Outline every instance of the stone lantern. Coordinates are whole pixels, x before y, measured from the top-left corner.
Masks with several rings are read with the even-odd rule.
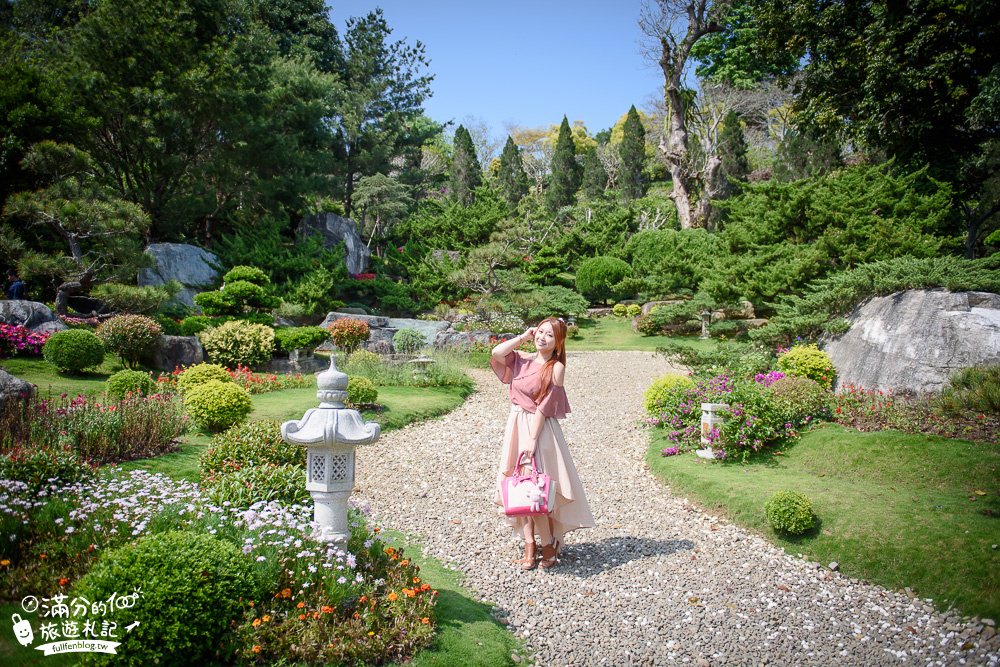
[[[307,449],[306,474],[306,487],[314,501],[315,537],[322,541],[346,541],[351,534],[347,516],[348,500],[354,487],[355,473],[355,446],[377,441],[380,435],[380,424],[365,422],[357,410],[345,408],[344,403],[347,397],[348,376],[337,369],[335,355],[331,355],[330,368],[317,376],[319,407],[309,409],[301,420],[284,422],[281,428],[282,439],[291,444],[304,445]]]
[[[721,428],[725,420],[725,414],[729,408],[729,404],[717,403],[701,403],[701,432],[700,441],[703,447],[695,453],[700,457],[708,459],[714,459],[715,457],[710,436],[713,430]]]
[[[413,374],[415,378],[422,382],[428,382],[428,374],[427,369],[430,365],[435,363],[434,359],[422,354],[418,357],[409,361],[408,363],[414,366]]]

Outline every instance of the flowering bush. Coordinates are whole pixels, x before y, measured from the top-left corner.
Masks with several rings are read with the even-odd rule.
[[[274,330],[269,326],[237,320],[224,323],[217,327],[200,332],[199,338],[210,360],[229,368],[234,368],[241,365],[255,366],[270,360],[274,350]]]
[[[192,420],[200,429],[212,431],[221,431],[245,420],[253,409],[250,393],[233,383],[216,380],[210,380],[187,391],[184,397],[184,405]]]
[[[489,331],[493,333],[522,333],[526,327],[523,319],[509,312],[501,312],[499,313],[484,313],[466,317],[454,323],[453,328],[459,331]]]
[[[770,371],[766,373],[757,373],[754,377],[755,382],[764,386],[767,387],[771,385],[778,380],[787,376],[779,371]]]
[[[293,464],[304,467],[306,459],[305,448],[285,442],[281,435],[279,422],[271,420],[248,422],[234,426],[219,434],[213,436],[209,447],[200,457],[199,464],[203,480],[212,475],[234,470],[238,470],[246,466],[275,465]]]
[[[831,389],[835,374],[835,370],[829,356],[818,348],[817,344],[797,345],[778,356],[777,361],[778,368],[786,374],[809,378],[817,382],[826,389]]]
[[[122,370],[110,376],[106,383],[106,392],[109,398],[116,400],[124,399],[128,394],[150,395],[156,391],[156,383],[148,372],[135,370]]]
[[[78,372],[90,367],[98,366],[103,362],[105,351],[103,345],[98,337],[90,331],[81,329],[69,329],[53,334],[45,343],[42,350],[45,360],[53,365],[61,372]]]
[[[122,628],[137,616],[141,617],[143,632],[124,633],[119,654],[94,661],[103,664],[121,664],[139,667],[157,663],[172,664],[179,655],[194,663],[208,663],[215,657],[216,647],[223,643],[231,624],[242,616],[243,599],[259,599],[261,582],[248,561],[232,543],[211,536],[187,531],[170,531],[159,534],[150,535],[106,553],[74,589],[73,594],[91,600],[104,600],[116,593],[120,595],[142,590],[133,609],[113,608],[105,617]]]
[[[159,394],[147,397],[131,395],[122,400],[107,403],[82,395],[71,398],[65,393],[58,398],[36,398],[19,402],[8,401],[0,412],[0,451],[15,457],[31,456],[34,449],[59,450],[69,447],[84,460],[97,464],[151,457],[173,450],[176,446],[174,440],[182,433],[186,423],[179,402],[171,395]]]
[[[51,334],[47,333],[36,333],[21,325],[0,324],[0,356],[13,356],[17,355],[38,356],[42,355],[42,348]]]
[[[0,455],[0,480],[16,480],[24,483],[32,490],[38,490],[55,480],[65,483],[73,483],[91,477],[93,468],[84,461],[69,443],[52,446],[28,446],[16,447]]]
[[[237,508],[248,508],[258,502],[277,502],[289,505],[309,503],[310,495],[305,484],[305,472],[302,466],[286,464],[280,465],[268,464],[246,466],[212,475],[203,479],[201,483],[206,492],[209,501],[217,505],[230,505]]]
[[[796,535],[802,534],[813,528],[815,521],[811,501],[803,494],[791,491],[781,491],[774,494],[765,505],[765,513],[770,524],[775,531]]]
[[[753,382],[736,383],[727,400],[730,407],[726,418],[720,430],[718,443],[728,456],[739,456],[744,460],[753,452],[757,452],[769,445],[773,445],[798,436],[795,424],[786,420],[786,415],[782,407],[769,390]]]
[[[162,327],[154,320],[143,315],[118,315],[104,322],[98,326],[95,333],[107,350],[115,353],[125,366],[133,369],[138,365],[140,357],[151,349],[156,343],[162,333]]]
[[[292,374],[257,373],[243,365],[230,370],[216,364],[203,364],[194,365],[185,369],[177,368],[169,373],[161,373],[157,379],[157,383],[166,390],[176,390],[182,393],[192,386],[199,384],[211,379],[216,379],[224,382],[231,381],[253,394],[259,394],[291,388],[308,388],[314,386],[315,382],[314,378],[304,376],[300,373]]]
[[[711,403],[726,402],[734,386],[733,381],[726,373],[712,377],[698,379],[692,387],[677,384],[661,393],[659,399],[662,405],[660,413],[648,419],[647,423],[664,428],[668,439],[671,443],[684,449],[694,449],[700,447],[701,427],[701,403],[706,402]],[[714,432],[714,438],[718,438],[719,434]]]
[[[334,343],[337,347],[350,353],[359,347],[362,343],[368,339],[370,332],[368,323],[362,320],[358,320],[349,318],[343,318],[334,321],[327,326],[330,336]]]

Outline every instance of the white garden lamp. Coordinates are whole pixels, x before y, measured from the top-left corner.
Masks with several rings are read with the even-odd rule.
[[[695,453],[700,457],[708,459],[715,459],[715,454],[712,448],[713,440],[711,437],[712,432],[721,428],[725,420],[725,415],[729,408],[729,404],[719,403],[701,403],[701,432],[700,441],[703,447]]]
[[[315,537],[322,541],[345,542],[351,534],[347,516],[348,500],[354,487],[355,473],[355,446],[377,441],[380,435],[380,425],[373,422],[365,422],[357,410],[345,408],[344,403],[347,397],[348,376],[336,368],[335,355],[331,355],[330,368],[317,376],[319,407],[309,409],[301,420],[284,422],[281,428],[282,439],[291,444],[304,445],[307,449],[306,474],[306,487],[314,501]]]

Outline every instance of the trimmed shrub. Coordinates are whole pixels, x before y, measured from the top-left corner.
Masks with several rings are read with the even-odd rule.
[[[239,281],[243,281],[262,286],[270,284],[270,277],[261,269],[254,266],[242,265],[238,265],[229,270],[223,277],[224,284],[228,284]]]
[[[171,281],[163,285],[141,287],[133,285],[113,283],[106,283],[98,285],[91,290],[90,295],[106,303],[114,312],[128,314],[138,314],[151,315],[161,309],[181,288],[181,284],[176,281]]]
[[[638,316],[635,324],[637,332],[645,336],[657,335],[661,332],[661,328],[654,320],[650,314]]]
[[[199,465],[203,478],[214,474],[227,472],[248,466],[275,465],[293,465],[304,466],[306,461],[306,451],[304,447],[287,443],[281,438],[280,423],[273,420],[262,420],[240,424],[212,437],[209,448],[200,456]]]
[[[644,393],[644,407],[649,415],[656,416],[664,412],[669,412],[676,407],[689,393],[696,386],[696,382],[689,376],[675,373],[669,373],[654,381]]]
[[[328,331],[319,326],[306,326],[304,327],[282,327],[274,329],[275,349],[288,353],[297,348],[311,350],[330,338]]]
[[[792,535],[800,535],[812,529],[815,524],[815,518],[809,498],[800,493],[792,491],[779,491],[772,496],[765,505],[765,512],[769,523],[775,531]]]
[[[817,418],[825,418],[829,416],[832,397],[830,392],[815,381],[808,378],[788,375],[766,385],[768,390],[784,411],[786,420],[794,424],[800,424],[806,417]]]
[[[406,354],[411,354],[424,347],[427,343],[422,333],[415,329],[409,328],[402,328],[395,333],[392,340],[393,346],[398,352]]]
[[[184,405],[193,422],[201,429],[216,432],[221,431],[245,420],[253,409],[250,392],[232,382],[222,382],[218,380],[211,380],[188,390],[184,396]]]
[[[124,609],[110,604],[105,619],[121,628],[138,619],[142,624],[134,631],[120,634],[122,644],[117,655],[94,654],[87,659],[96,664],[121,664],[139,667],[154,664],[162,666],[215,663],[219,648],[232,645],[225,640],[232,623],[241,620],[248,600],[260,600],[263,593],[248,559],[234,545],[206,535],[182,530],[146,536],[104,554],[73,591],[74,595],[96,601],[109,599],[112,595],[123,596],[142,590],[133,607]]]
[[[181,335],[188,336],[194,336],[208,329],[221,324],[231,319],[227,317],[212,317],[204,315],[194,315],[183,318],[180,323],[180,327]]]
[[[228,502],[238,508],[247,508],[257,502],[277,501],[286,504],[309,504],[311,496],[305,485],[305,473],[303,467],[289,464],[279,465],[266,464],[247,466],[207,477],[202,480],[202,486],[207,492],[207,499],[218,506]]]
[[[348,395],[348,401],[351,405],[356,406],[376,403],[378,396],[378,392],[376,386],[370,379],[364,377],[357,376],[349,378],[347,391]]]
[[[234,380],[225,367],[217,364],[201,363],[190,366],[185,369],[178,375],[177,384],[178,392],[184,395],[191,389],[212,380],[217,380],[221,382],[233,382]]]
[[[632,318],[640,316],[642,312],[642,307],[637,304],[629,304],[626,308],[626,316]]]
[[[55,366],[61,372],[78,372],[84,369],[97,366],[103,362],[105,353],[104,347],[100,339],[91,331],[84,329],[69,329],[53,334],[45,343],[42,350],[44,359]]]
[[[95,333],[101,340],[107,350],[115,353],[123,364],[130,368],[138,366],[140,357],[152,348],[162,334],[162,328],[155,320],[143,315],[119,315],[104,322],[98,326]]]
[[[626,278],[632,277],[632,270],[628,263],[618,258],[607,256],[598,256],[586,260],[581,263],[576,274],[576,290],[592,302],[606,302],[607,300],[622,297],[614,288]]]
[[[620,303],[618,303],[613,306],[612,310],[612,314],[617,317],[626,317],[627,313],[627,305]]]
[[[944,389],[936,401],[938,407],[947,414],[955,414],[968,411],[992,414],[1000,414],[1000,364],[977,366],[960,370],[951,377],[949,385]]]
[[[135,370],[122,370],[110,376],[106,383],[106,393],[111,399],[119,400],[131,393],[145,396],[156,392],[156,382],[148,372]]]
[[[358,348],[361,344],[368,339],[370,332],[369,326],[366,321],[347,318],[343,318],[334,321],[327,326],[330,337],[338,348],[345,351],[351,352]]]
[[[199,338],[210,360],[230,368],[235,368],[240,365],[251,367],[257,366],[269,360],[273,354],[275,341],[274,330],[269,326],[236,320],[228,322],[200,334]]]
[[[777,367],[787,375],[791,375],[809,378],[817,382],[825,389],[831,389],[835,374],[835,370],[829,356],[818,348],[817,344],[797,345],[777,357]]]

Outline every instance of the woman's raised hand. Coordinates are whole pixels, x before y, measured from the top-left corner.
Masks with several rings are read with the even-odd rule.
[[[537,327],[530,327],[520,336],[525,340],[533,340]]]

